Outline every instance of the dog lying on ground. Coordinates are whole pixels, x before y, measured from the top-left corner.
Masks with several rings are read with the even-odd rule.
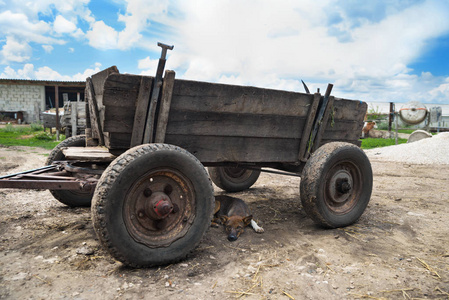
[[[228,240],[233,241],[237,240],[240,235],[244,232],[244,227],[251,225],[252,228],[258,233],[263,233],[264,229],[256,224],[252,216],[248,207],[244,201],[240,199],[224,195],[219,195],[215,197],[215,203],[214,218],[212,222],[212,226],[217,227],[219,222],[224,225],[225,229],[228,234]]]

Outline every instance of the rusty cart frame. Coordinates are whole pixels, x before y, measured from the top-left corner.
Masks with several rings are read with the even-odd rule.
[[[0,177],[0,188],[49,189],[56,199],[70,206],[91,206],[94,228],[99,239],[114,258],[129,266],[143,267],[177,262],[194,250],[209,227],[214,207],[214,198],[211,180],[224,191],[235,192],[250,188],[256,181],[261,171],[300,176],[300,199],[307,214],[320,226],[334,228],[350,225],[359,219],[369,202],[372,189],[372,172],[369,160],[360,148],[359,138],[368,104],[361,101],[335,98],[331,95],[332,85],[328,85],[325,95],[291,92],[244,86],[230,85],[175,79],[175,71],[164,71],[166,53],[173,48],[159,43],[162,50],[156,77],[121,74],[115,66],[94,75],[86,80],[86,135],[71,137],[60,143],[50,154],[45,167]]]

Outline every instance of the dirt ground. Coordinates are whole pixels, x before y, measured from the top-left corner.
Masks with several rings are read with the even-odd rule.
[[[418,165],[384,162],[373,157],[374,187],[370,204],[359,222],[347,228],[327,230],[315,226],[302,209],[299,197],[299,178],[268,174],[264,174],[250,190],[232,195],[246,200],[265,232],[261,235],[249,229],[235,242],[229,243],[222,228],[211,228],[197,250],[187,259],[177,264],[147,269],[130,269],[113,260],[99,244],[92,227],[89,208],[69,208],[59,203],[45,190],[38,191],[6,189],[0,190],[0,299],[7,299],[141,299],[231,299],[235,298],[264,299],[449,299],[449,165]],[[44,164],[48,151],[38,149],[13,147],[0,149],[0,175],[36,168]]]

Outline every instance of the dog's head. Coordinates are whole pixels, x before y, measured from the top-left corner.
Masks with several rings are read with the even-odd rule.
[[[225,229],[228,234],[228,239],[229,241],[233,241],[237,240],[240,235],[240,234],[244,232],[244,227],[248,226],[250,223],[252,219],[252,215],[246,217],[236,216],[221,216],[220,219],[225,228]]]

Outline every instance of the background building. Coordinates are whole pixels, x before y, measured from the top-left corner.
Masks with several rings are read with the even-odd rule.
[[[59,107],[63,107],[65,101],[84,101],[85,82],[74,82],[50,81],[28,80],[4,79],[0,79],[0,121],[19,121],[23,123],[34,123],[40,121],[40,113],[48,109],[56,108],[56,100],[55,87],[58,86]]]

